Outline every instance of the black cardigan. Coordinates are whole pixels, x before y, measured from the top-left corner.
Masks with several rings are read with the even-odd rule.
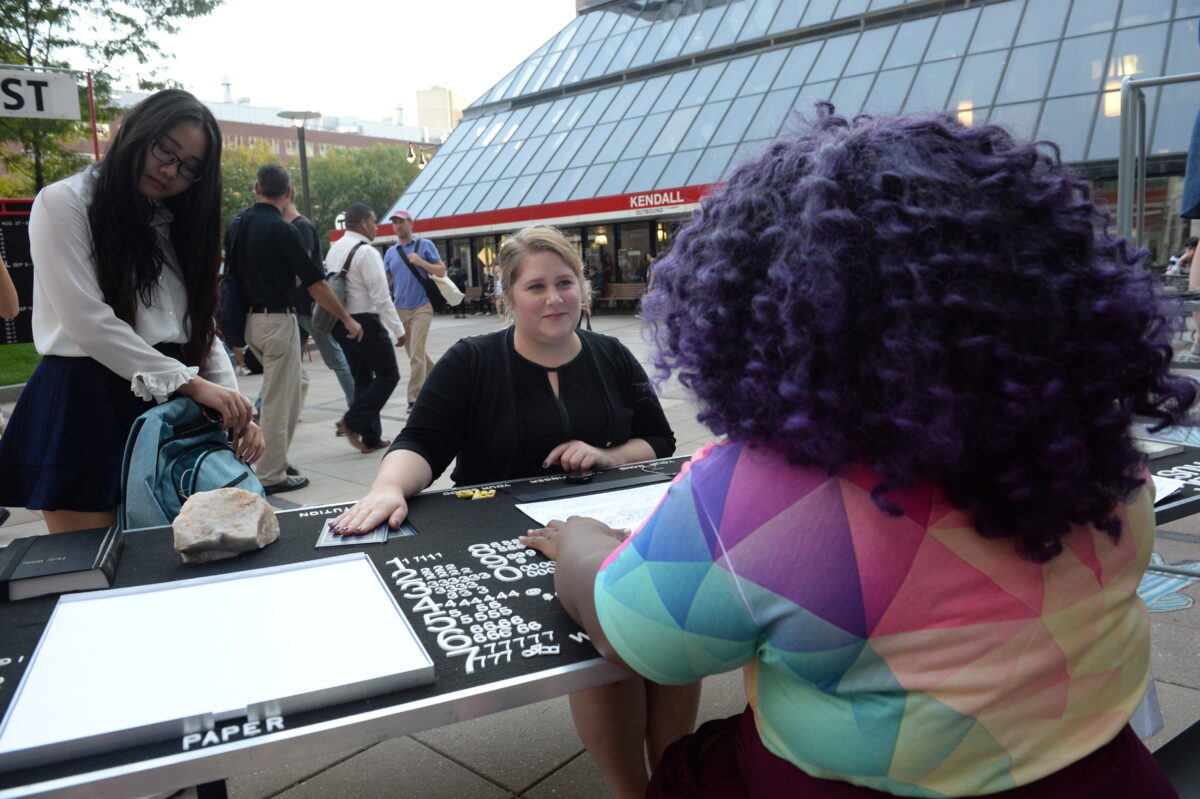
[[[519,412],[515,380],[527,370],[517,368],[511,328],[493,333],[461,339],[442,356],[427,378],[409,420],[389,451],[404,449],[420,454],[430,465],[435,480],[457,456],[453,477],[455,485],[486,483],[562,472],[557,466],[524,475],[516,464],[545,457],[546,452],[528,452],[524,428],[540,421],[526,418]],[[605,440],[583,440],[596,447],[617,446],[635,437],[647,441],[657,457],[668,457],[674,453],[675,438],[643,368],[617,338],[578,329],[586,373],[599,383],[588,393],[595,404],[589,410],[602,409],[609,423]],[[559,419],[545,420],[545,424],[556,424]]]

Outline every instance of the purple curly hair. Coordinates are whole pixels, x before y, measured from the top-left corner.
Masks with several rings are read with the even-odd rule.
[[[942,485],[955,506],[973,513],[977,531],[987,537],[1016,537],[1028,558],[1046,561],[1061,552],[1061,538],[1073,524],[1093,524],[1116,539],[1121,531],[1114,507],[1141,486],[1141,457],[1127,431],[1135,413],[1166,424],[1180,421],[1197,396],[1194,382],[1170,375],[1170,326],[1139,263],[1145,255],[1105,232],[1107,217],[1091,202],[1088,187],[1065,170],[1053,145],[1019,142],[997,125],[964,126],[951,115],[844,119],[823,103],[814,118],[774,142],[764,154],[737,168],[724,186],[706,198],[656,269],[655,287],[644,303],[660,377],[675,371],[700,402],[700,420],[715,432],[778,448],[794,461],[837,471],[855,462],[868,461],[883,480],[872,492],[878,506],[893,513],[887,492],[926,479]]]

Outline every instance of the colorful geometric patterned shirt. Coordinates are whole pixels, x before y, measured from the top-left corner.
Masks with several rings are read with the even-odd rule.
[[[626,663],[651,680],[675,685],[744,666],[744,684],[763,742],[772,752],[817,777],[841,780],[903,796],[962,796],[996,792],[1039,779],[1095,751],[1122,730],[1147,687],[1150,624],[1136,590],[1153,542],[1152,496],[1148,488],[1117,512],[1124,528],[1119,543],[1093,528],[1077,528],[1064,537],[1064,553],[1042,565],[1020,557],[1011,538],[987,540],[974,531],[970,517],[949,505],[942,491],[927,484],[889,497],[903,514],[888,516],[869,497],[880,478],[866,466],[832,478],[821,469],[792,465],[777,451],[727,440],[698,452],[651,517],[604,563],[595,583],[595,603],[604,632]]]

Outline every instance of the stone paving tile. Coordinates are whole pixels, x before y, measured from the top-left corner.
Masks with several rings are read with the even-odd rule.
[[[24,523],[18,524],[9,523],[0,528],[0,546],[7,546],[13,539],[43,534],[47,533],[45,523],[39,519],[35,519]]]
[[[572,724],[567,697],[553,699],[415,734],[413,738],[466,765],[517,794],[569,762],[584,751]]]
[[[290,763],[283,766],[233,777],[225,781],[229,799],[257,799],[274,796],[329,769],[364,750],[350,750],[320,756]]]
[[[1164,745],[1191,725],[1196,719],[1200,718],[1200,690],[1167,682],[1156,680],[1156,690],[1164,718],[1164,727],[1161,731],[1145,741],[1147,747],[1153,751]]]
[[[405,736],[376,744],[363,752],[305,779],[280,793],[270,795],[285,799],[362,799],[367,796],[391,799],[426,799],[430,797],[469,797],[473,799],[500,799],[514,795],[409,737]],[[246,794],[247,798],[267,795]]]
[[[741,669],[705,678],[703,684],[701,702],[698,714],[697,725],[713,719],[725,718],[743,712],[747,703],[742,678]]]
[[[604,799],[611,795],[605,782],[599,771],[585,752],[579,755],[561,768],[547,775],[545,779],[519,795],[528,799]]]
[[[1155,679],[1190,688],[1200,689],[1200,669],[1196,668],[1200,660],[1200,626],[1187,625],[1162,619],[1170,613],[1152,614],[1152,642],[1151,673]],[[1177,712],[1176,708],[1163,707],[1164,715]]]

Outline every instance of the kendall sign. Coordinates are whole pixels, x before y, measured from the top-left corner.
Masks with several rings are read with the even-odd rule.
[[[631,195],[629,199],[629,208],[659,207],[671,205],[684,204],[688,202],[684,197],[682,191],[677,191],[655,192]]]

